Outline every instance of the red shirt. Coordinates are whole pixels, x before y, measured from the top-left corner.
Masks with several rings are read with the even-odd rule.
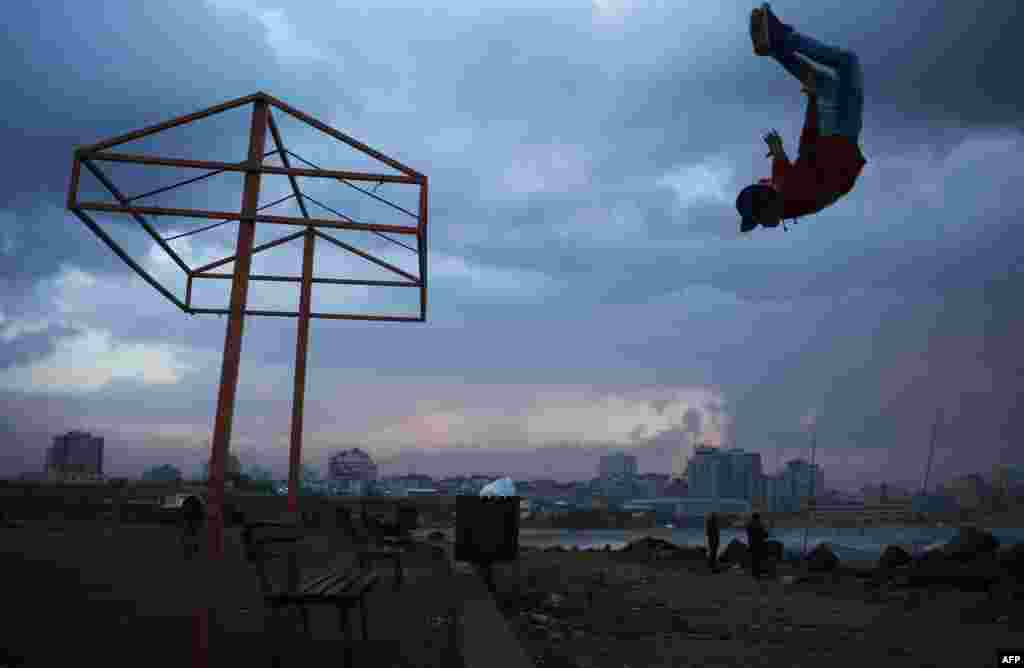
[[[805,123],[799,144],[799,156],[794,164],[787,159],[779,157],[773,159],[771,179],[761,179],[760,183],[773,185],[783,198],[783,220],[814,213],[832,204],[851,190],[866,161],[858,145],[845,136],[837,135],[822,136],[818,134],[817,117],[817,107],[814,99],[809,97]]]

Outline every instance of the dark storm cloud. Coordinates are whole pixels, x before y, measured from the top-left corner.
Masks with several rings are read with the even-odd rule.
[[[1000,0],[985,3],[983,12],[975,5],[934,0],[898,4],[870,2],[851,4],[837,0],[806,6],[776,3],[772,6],[781,19],[822,42],[855,51],[860,56],[865,76],[865,134],[876,134],[892,146],[908,147],[926,143],[948,151],[974,128],[1005,127],[1021,129],[1024,94],[1014,84],[1017,46],[1015,34],[1009,27],[1020,21],[1021,5],[1014,0]],[[693,128],[686,134],[685,151],[707,152],[723,141],[723,133],[706,133],[686,121],[699,108],[712,105],[720,116],[715,126],[754,137],[777,117],[771,110],[783,105],[792,112],[803,106],[798,83],[771,59],[755,57],[740,23],[748,9],[744,7],[725,10],[723,20],[736,21],[736,33],[706,48],[709,57],[693,62],[691,43],[684,40],[667,49],[667,65],[659,72],[640,72],[630,78],[616,115],[608,127],[625,126],[636,134],[657,132],[664,128]],[[687,9],[666,12],[666,25],[685,26]],[[674,144],[660,147],[665,160],[671,160]],[[750,118],[768,119],[751,128]],[[634,142],[623,147],[637,150]]]
[[[78,330],[72,328],[49,325],[43,331],[27,332],[8,341],[4,341],[0,351],[0,369],[29,364],[34,361],[45,357],[53,353],[58,339],[76,334]]]
[[[6,87],[4,119],[0,125],[0,140],[18,169],[6,169],[0,185],[0,206],[31,217],[42,203],[63,210],[70,174],[73,149],[265,89],[314,114],[325,111],[324,97],[344,105],[348,100],[326,66],[313,64],[306,68],[304,86],[285,75],[264,38],[264,27],[242,12],[225,17],[200,0],[189,0],[169,5],[107,0],[94,3],[31,3],[9,8],[0,42],[0,61],[8,63],[8,73],[17,73],[15,85]],[[16,274],[31,276],[51,275],[61,263],[70,260],[87,269],[129,271],[122,263],[112,262],[107,248],[89,245],[91,234],[72,216],[61,219],[51,212],[19,227],[27,255],[14,265]],[[248,126],[239,123],[238,136],[224,136],[223,128],[199,123],[188,130],[194,148],[212,154],[243,136]],[[141,180],[114,180],[125,193],[136,192]],[[307,92],[315,87],[320,97]]]

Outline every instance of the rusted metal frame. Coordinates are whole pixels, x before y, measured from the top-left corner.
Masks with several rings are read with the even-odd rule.
[[[333,137],[354,148],[363,152],[410,177],[417,178],[421,175],[418,172],[356,140],[343,133],[271,96],[264,94],[264,98],[272,105],[295,118]]]
[[[419,279],[413,275],[385,261],[379,259],[359,249],[347,244],[316,230],[315,233],[322,238],[371,262],[411,280],[419,283]]]
[[[428,274],[427,249],[428,191],[428,184],[427,177],[423,176],[420,184],[419,205],[419,223],[417,239],[419,262],[420,286],[420,316],[422,320],[426,321],[427,303],[427,278]]]
[[[313,268],[315,243],[316,236],[312,227],[307,227],[304,234],[304,245],[296,349],[291,439],[289,457],[289,477],[288,512],[298,512],[298,491],[301,460],[304,396],[306,377]]]
[[[303,236],[304,231],[300,231],[286,236],[273,241],[256,246],[251,249],[251,254],[255,254],[288,242]],[[191,273],[196,276],[201,273],[234,261],[239,258],[238,254],[222,259],[195,269]]]
[[[356,222],[351,218],[304,194],[302,196],[326,210],[350,222]],[[389,237],[379,232],[375,232],[373,233],[395,244],[403,247],[411,251],[416,252],[416,249],[403,243]]]
[[[77,205],[77,198],[80,179],[81,167],[81,160],[75,157],[73,164],[67,197],[66,205],[69,210],[73,210]]]
[[[274,142],[284,167],[291,168],[287,153],[277,126],[272,113],[268,108],[268,123],[272,136]],[[310,216],[307,210],[295,176],[289,175],[288,177],[293,191],[303,216],[308,219]]]
[[[164,239],[167,242],[202,232],[210,230],[234,221],[226,220],[208,226],[170,237]]]
[[[190,184],[220,174],[225,173],[226,170],[216,170],[178,183],[163,187],[131,197],[126,198],[130,202],[147,197],[169,191],[175,188]],[[278,153],[278,150],[266,152],[263,157],[266,158]],[[243,162],[237,164],[242,165],[247,164]]]
[[[186,274],[190,271],[189,267],[146,220],[140,213],[131,213],[132,217],[140,224],[153,239],[172,259]],[[86,167],[123,206],[131,206],[126,198],[104,173],[88,159],[81,160]]]
[[[257,93],[239,98],[184,116],[180,117],[136,131],[94,144],[76,148],[76,154],[96,152],[168,129],[182,125],[232,109],[252,102],[261,97],[263,93]]]
[[[342,213],[303,193],[301,197],[332,213],[346,222],[355,223],[359,222]]]
[[[388,316],[376,315],[319,313],[313,312],[309,314],[311,319],[355,320],[417,322],[423,321],[420,316]],[[298,317],[298,312],[252,310],[246,310],[244,315],[260,316]],[[196,314],[212,314],[223,315],[231,313],[226,309],[214,309],[196,308],[191,311]]]
[[[158,216],[188,217],[221,220],[235,220],[250,219],[254,221],[290,225],[322,227],[326,228],[372,232],[379,231],[412,235],[417,234],[417,227],[379,224],[373,223],[348,223],[316,218],[306,219],[293,217],[258,214],[247,218],[236,212],[129,205],[122,206],[101,202],[77,202],[76,207],[85,210],[121,213],[136,213]]]
[[[132,268],[136,273],[182,310],[188,312],[188,307],[163,286],[122,250],[119,246],[88,214],[77,208],[72,208],[71,211],[104,242],[114,251],[116,255]]]
[[[215,224],[170,237],[164,240],[167,241],[178,239],[212,229],[233,221],[229,220],[225,220]],[[270,208],[287,200],[295,197],[295,195],[289,195],[264,205],[258,208],[257,211],[263,210]]]
[[[375,199],[392,207],[416,219],[417,215],[398,205],[393,203],[386,199],[377,195],[371,191],[367,191],[353,184],[349,183],[343,179],[338,179],[344,184]],[[290,151],[285,151],[290,155],[300,161],[314,169],[320,169],[317,165]]]
[[[261,172],[254,169],[245,173],[236,256],[223,358],[211,452],[209,487],[210,504],[209,541],[210,559],[219,561],[223,556],[223,537],[224,519],[223,514],[225,465],[230,443],[248,288],[248,282],[256,224],[253,218],[259,203]],[[268,109],[265,101],[257,100],[252,110],[248,155],[250,167],[257,167],[262,161],[267,124],[266,117]]]
[[[80,156],[83,160],[88,159],[125,163],[197,169],[218,170],[246,173],[252,171],[262,174],[305,176],[319,178],[348,179],[359,181],[380,181],[411,184],[417,183],[414,177],[402,175],[376,175],[367,173],[333,170],[320,170],[278,167],[270,165],[253,165],[221,162],[171,158],[156,156],[115,153],[87,153]]]
[[[418,282],[371,280],[317,278],[313,277],[312,283],[354,286],[395,287],[420,287]],[[272,275],[250,274],[250,281],[284,282],[301,282],[301,277]],[[221,273],[211,273],[206,272],[193,274],[194,278],[213,279],[231,279],[233,274]]]

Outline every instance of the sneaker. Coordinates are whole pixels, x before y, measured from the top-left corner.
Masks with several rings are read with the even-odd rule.
[[[770,48],[777,48],[782,44],[787,34],[792,31],[792,27],[782,23],[772,11],[768,3],[763,3],[761,9],[762,18],[761,21],[766,36],[765,40],[769,45]]]
[[[764,8],[754,8],[751,13],[750,22],[750,33],[753,45],[754,54],[761,56],[765,56],[769,54],[771,50],[771,45]]]

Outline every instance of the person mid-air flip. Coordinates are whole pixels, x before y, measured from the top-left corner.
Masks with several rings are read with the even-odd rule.
[[[750,29],[755,54],[772,57],[803,84],[802,91],[808,95],[806,119],[800,140],[798,159],[791,164],[784,149],[781,137],[774,130],[765,136],[773,160],[771,177],[742,189],[736,201],[736,207],[742,218],[740,231],[746,234],[758,226],[777,227],[782,221],[817,212],[834,203],[851,190],[866,162],[858,143],[862,126],[863,86],[861,67],[856,53],[825,45],[780,22],[765,2],[751,12]],[[797,54],[834,70],[834,74],[816,67]]]

